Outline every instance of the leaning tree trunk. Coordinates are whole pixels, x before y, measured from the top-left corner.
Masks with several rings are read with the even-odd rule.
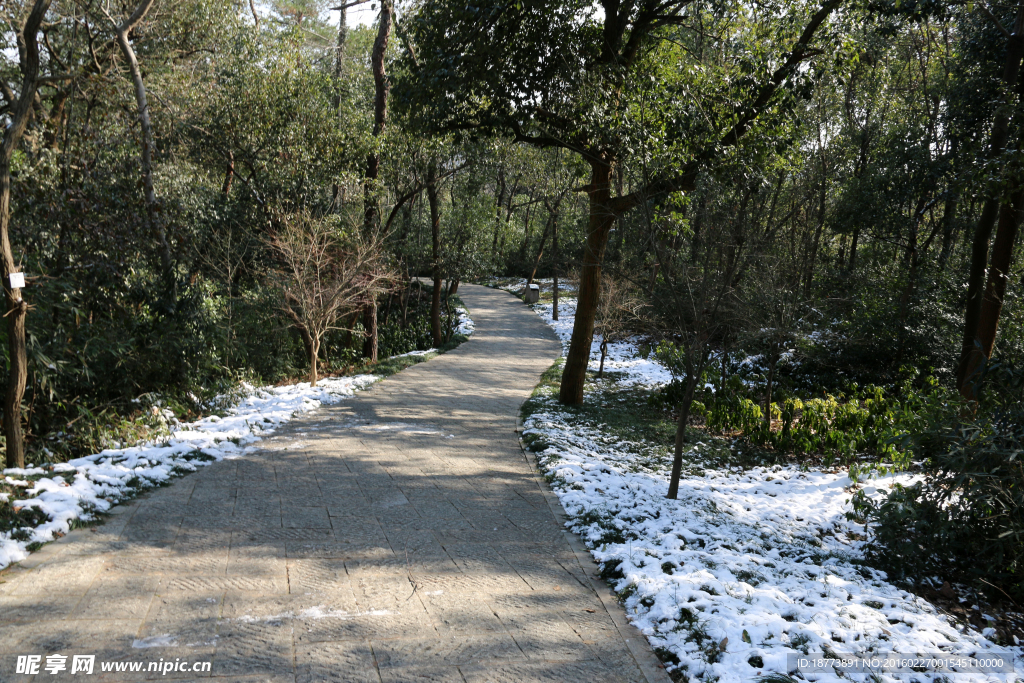
[[[974,233],[968,283],[967,299],[960,357],[957,374],[958,389],[965,398],[974,399],[974,394],[970,379],[971,368],[977,368],[981,360],[976,354],[980,353],[976,346],[985,291],[984,287],[988,260],[989,240],[999,212],[999,199],[990,196],[985,203]],[[1016,86],[1024,53],[1024,1],[1019,5],[1013,32],[1007,43],[1007,50],[1003,76],[1003,87],[1007,100]],[[988,159],[996,159],[1005,148],[1009,137],[1009,125],[1013,106],[1006,100],[996,111],[991,133],[988,154]]]
[[[154,139],[145,87],[136,55],[128,37],[129,33],[142,19],[152,6],[155,0],[143,0],[132,15],[123,23],[115,26],[117,41],[127,62],[135,93],[142,136],[141,165],[145,199],[150,232],[157,244],[167,299],[165,303],[170,311],[174,307],[176,300],[176,285],[174,279],[171,251],[163,225],[159,218],[153,180],[152,161]]]
[[[559,399],[564,405],[582,404],[587,369],[589,361],[601,283],[601,266],[610,230],[616,218],[611,206],[611,187],[612,165],[606,161],[594,161],[591,165],[591,182],[588,189],[589,205],[589,217],[580,278],[576,312],[570,346],[561,380]]]
[[[11,287],[11,274],[18,271],[10,238],[11,160],[32,115],[32,106],[36,94],[39,63],[37,32],[52,0],[36,0],[22,30],[21,70],[23,75],[21,91],[8,114],[9,121],[0,146],[0,252],[8,327],[9,373],[7,390],[4,403],[3,424],[6,441],[6,467],[24,467],[24,444],[21,423],[21,404],[27,381],[27,363],[25,323],[28,307],[19,290]]]

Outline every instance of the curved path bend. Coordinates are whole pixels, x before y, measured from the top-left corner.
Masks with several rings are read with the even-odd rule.
[[[562,527],[561,511],[521,451],[516,433],[518,409],[560,350],[552,333],[526,306],[504,292],[466,285],[460,292],[477,326],[473,338],[454,351],[408,369],[343,402],[293,420],[261,444],[261,451],[238,460],[221,462],[119,508],[106,525],[76,531],[0,575],[0,680],[199,680],[301,683],[423,681],[475,683],[549,681],[591,683],[668,681],[642,636],[628,625],[580,543]],[[96,674],[17,676],[16,655],[68,655],[96,654]],[[99,662],[159,662],[212,662],[210,673],[177,672],[101,673]]]

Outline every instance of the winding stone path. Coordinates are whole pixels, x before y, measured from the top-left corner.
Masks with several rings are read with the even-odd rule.
[[[629,626],[578,540],[562,528],[561,511],[519,447],[516,433],[518,408],[560,350],[551,332],[529,309],[504,292],[466,285],[460,292],[477,326],[473,338],[459,349],[409,369],[340,404],[298,418],[261,443],[263,450],[243,459],[221,462],[120,508],[104,526],[75,532],[0,575],[0,681],[196,679],[307,682],[633,682],[668,681],[642,636]],[[15,672],[16,655],[56,654],[84,654],[97,655],[95,674],[18,676]],[[177,672],[101,673],[99,661],[153,662],[160,661],[212,662],[210,673]]]

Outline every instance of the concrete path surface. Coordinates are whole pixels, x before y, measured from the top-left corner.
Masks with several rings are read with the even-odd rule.
[[[220,462],[119,508],[105,525],[73,532],[0,576],[0,681],[57,680],[184,680],[320,682],[631,682],[668,681],[642,636],[630,626],[605,586],[593,578],[595,567],[579,542],[561,527],[560,510],[518,446],[517,410],[560,350],[551,332],[526,306],[504,292],[466,285],[460,292],[477,326],[473,338],[456,350],[406,370],[341,403],[297,418],[261,443],[261,451],[238,460]],[[94,675],[70,674],[74,655],[96,655]],[[16,674],[18,655],[41,655],[39,675]],[[65,670],[51,675],[45,669],[50,654],[66,655]],[[142,664],[143,671],[102,672],[103,663]],[[209,661],[209,671],[182,670]]]

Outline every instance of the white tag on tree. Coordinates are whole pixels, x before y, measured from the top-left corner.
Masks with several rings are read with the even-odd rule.
[[[10,273],[9,278],[11,289],[21,289],[25,287],[25,278],[24,273],[20,272],[15,273]]]

